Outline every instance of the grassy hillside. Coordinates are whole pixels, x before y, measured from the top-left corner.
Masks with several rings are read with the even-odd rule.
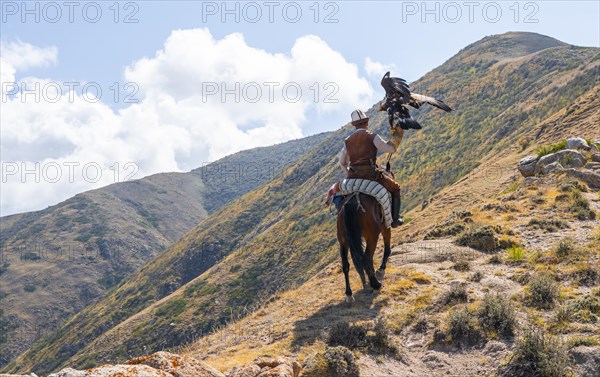
[[[101,189],[85,192],[56,205],[40,211],[1,217],[0,243],[2,250],[0,261],[0,297],[3,310],[0,316],[3,334],[0,340],[0,365],[4,365],[15,355],[24,351],[38,338],[57,330],[59,325],[114,287],[224,204],[263,184],[284,171],[289,165],[327,134],[320,134],[299,140],[237,153],[187,173],[167,173],[153,175],[142,179],[110,185]],[[210,266],[213,260],[205,260],[203,266]],[[248,165],[256,168],[248,171]]]
[[[351,131],[346,127],[329,135],[296,162],[288,173],[245,195],[217,212],[99,301],[68,321],[61,332],[42,339],[4,370],[46,372],[62,366],[89,366],[175,345],[190,343],[218,326],[244,316],[279,290],[289,289],[307,281],[337,258],[333,219],[321,206],[325,189],[341,175],[336,160],[343,138]],[[425,108],[417,115],[425,129],[409,133],[392,163],[402,184],[405,206],[412,207],[465,177],[466,173],[480,171],[485,158],[513,150],[521,139],[533,145],[545,133],[536,127],[551,119],[560,119],[573,105],[598,92],[599,66],[598,49],[572,47],[537,35],[511,33],[487,38],[470,46],[413,85],[416,91],[441,97],[456,110],[449,114]],[[427,224],[414,217],[415,228],[409,227],[394,233],[394,238],[421,237]],[[370,110],[372,128],[387,136],[385,117]],[[466,194],[461,194],[452,200],[456,206],[472,199]],[[208,270],[202,260],[221,261]],[[504,47],[496,54],[489,48],[495,44]],[[466,95],[461,88],[471,88],[473,95]],[[499,89],[483,94],[482,87]],[[507,51],[521,51],[519,55],[507,55]],[[439,93],[440,88],[449,88],[447,93]]]

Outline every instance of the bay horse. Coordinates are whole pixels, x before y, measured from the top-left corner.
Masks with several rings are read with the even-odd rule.
[[[381,287],[381,281],[384,277],[387,261],[391,253],[390,241],[391,237],[391,229],[385,227],[381,206],[375,198],[369,195],[357,192],[346,196],[340,206],[337,218],[337,237],[339,242],[346,289],[346,302],[350,303],[354,301],[349,279],[349,273],[350,265],[348,259],[349,250],[355,267],[361,279],[364,289],[367,288],[365,272],[369,280],[369,286],[377,292]],[[373,261],[374,254],[380,234],[383,235],[384,245],[384,254],[379,269],[375,273]],[[365,241],[366,248],[363,249],[363,237]]]

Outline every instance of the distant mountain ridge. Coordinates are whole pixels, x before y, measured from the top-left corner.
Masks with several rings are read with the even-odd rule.
[[[209,220],[198,226],[98,301],[67,321],[60,334],[42,339],[6,367],[6,371],[51,371],[63,366],[86,367],[125,358],[129,355],[155,351],[166,345],[184,345],[244,313],[243,309],[265,300],[275,293],[305,282],[338,257],[333,218],[322,207],[323,192],[342,175],[336,160],[343,139],[352,130],[347,126],[323,137],[294,162],[284,176],[279,176],[211,214]],[[450,88],[441,98],[455,110],[448,115],[425,107],[416,113],[424,130],[408,133],[392,161],[396,176],[403,186],[403,203],[406,208],[412,208],[464,177],[480,165],[483,157],[512,149],[522,140],[536,143],[531,134],[539,124],[559,117],[582,99],[597,93],[600,74],[599,49],[570,46],[549,38],[529,33],[508,33],[486,38],[469,46],[442,65],[410,85],[420,93],[432,94],[441,88]],[[371,129],[383,135],[388,135],[386,115],[370,109]],[[205,258],[212,259],[212,267],[207,270],[198,263]],[[491,46],[500,46],[498,53],[486,50]],[[506,52],[511,45],[518,54]],[[489,86],[498,89],[482,94]]]
[[[0,316],[0,322],[7,334],[0,337],[0,365],[6,364],[15,353],[24,351],[37,337],[55,330],[63,321],[81,310],[142,266],[223,205],[285,172],[288,166],[327,134],[324,133],[271,146],[242,151],[205,165],[187,173],[162,173],[135,180],[113,184],[102,188],[85,192],[44,210],[13,215],[0,218],[0,302],[4,309]]]

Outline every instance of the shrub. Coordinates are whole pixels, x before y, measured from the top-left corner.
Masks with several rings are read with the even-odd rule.
[[[571,195],[573,200],[574,204],[571,208],[571,212],[575,213],[577,219],[582,221],[587,220],[594,220],[596,217],[596,213],[590,209],[589,201],[583,197],[581,193],[577,191],[573,191]]]
[[[564,220],[560,219],[554,219],[550,220],[542,219],[532,218],[527,225],[527,227],[535,229],[540,229],[544,230],[548,232],[555,232],[560,229],[568,228],[568,224]]]
[[[547,308],[551,308],[555,303],[558,298],[559,290],[556,283],[548,274],[539,273],[530,278],[528,286],[529,290],[529,303],[535,307],[544,309]]]
[[[341,321],[334,324],[327,333],[326,339],[326,343],[331,346],[342,346],[351,349],[363,348],[366,346],[367,328],[361,325],[353,324],[343,321]]]
[[[451,267],[455,270],[461,272],[465,272],[470,270],[470,264],[466,259],[462,259],[458,261]]]
[[[513,238],[507,236],[503,236],[499,238],[498,243],[498,247],[501,249],[507,249],[515,247],[519,247],[519,242],[517,241]]]
[[[569,348],[573,348],[579,346],[595,347],[599,344],[598,339],[592,337],[586,336],[574,336],[568,340],[568,346]]]
[[[597,288],[591,292],[584,295],[578,298],[571,303],[571,307],[573,312],[573,318],[578,321],[583,322],[598,322],[600,319],[600,289]]]
[[[449,313],[448,320],[448,334],[453,341],[466,340],[472,340],[478,333],[473,316],[466,307],[463,306],[453,310]]]
[[[493,264],[499,264],[503,262],[498,254],[494,254],[489,258],[488,263]]]
[[[36,286],[31,284],[26,284],[24,287],[24,289],[25,291],[30,293],[35,291],[36,290]]]
[[[525,256],[526,252],[522,247],[512,247],[508,249],[507,248],[507,253],[510,260],[514,262],[518,262],[522,260]]]
[[[477,312],[477,316],[482,329],[502,335],[513,335],[516,323],[516,315],[510,301],[504,297],[498,294],[486,294]]]
[[[495,232],[493,227],[489,226],[484,226],[474,229],[467,229],[460,235],[456,241],[458,245],[471,247],[478,250],[485,251],[495,251],[498,247],[498,241],[495,236]]]
[[[377,354],[384,354],[391,353],[395,356],[400,356],[400,349],[392,340],[387,322],[383,317],[379,317],[372,325],[366,323],[362,324],[353,324],[343,321],[334,324],[328,332],[325,339],[326,343],[330,346],[342,346],[351,350],[358,349],[366,349]]]
[[[336,347],[329,347],[322,353],[316,355],[305,363],[302,375],[306,377],[359,377],[359,367],[351,350],[342,346]]]
[[[597,284],[600,280],[600,276],[596,267],[588,264],[582,264],[577,266],[571,274],[572,277],[578,284],[588,286],[593,286]]]
[[[550,145],[545,146],[541,146],[536,150],[536,154],[540,157],[560,151],[566,149],[567,145],[567,141],[563,141]]]
[[[461,302],[466,302],[468,298],[468,294],[467,293],[465,284],[453,284],[442,296],[441,301],[444,305],[460,303]]]
[[[482,279],[484,275],[481,271],[476,271],[476,272],[472,274],[469,280],[473,282],[480,282]]]
[[[570,361],[566,347],[558,338],[544,333],[538,329],[528,329],[516,343],[514,352],[508,364],[500,368],[499,375],[503,377],[524,377],[529,376],[552,377],[560,377],[567,376],[570,372]]]
[[[555,251],[556,256],[560,258],[565,258],[572,254],[576,250],[573,239],[567,237],[560,240],[559,244],[556,246]]]

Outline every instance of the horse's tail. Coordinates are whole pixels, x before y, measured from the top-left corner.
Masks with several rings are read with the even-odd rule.
[[[364,252],[362,244],[362,238],[358,210],[359,212],[358,197],[356,195],[344,205],[344,220],[345,238],[350,250],[352,260],[357,271],[359,272],[363,271],[363,256]]]

